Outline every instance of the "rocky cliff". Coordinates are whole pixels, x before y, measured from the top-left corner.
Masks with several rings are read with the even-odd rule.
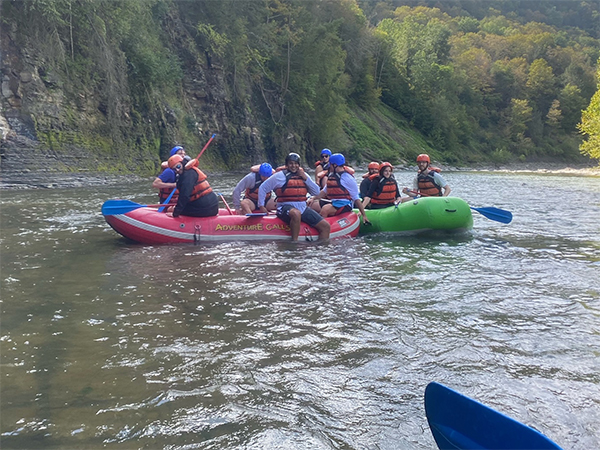
[[[1,140],[1,170],[4,174],[27,171],[58,172],[87,171],[116,173],[123,172],[153,173],[174,145],[182,145],[194,156],[214,132],[218,136],[202,159],[207,168],[231,168],[261,161],[266,157],[259,121],[244,107],[233,102],[226,83],[227,75],[218,64],[211,63],[207,57],[196,45],[188,24],[184,23],[174,9],[164,15],[161,22],[168,40],[164,45],[173,51],[181,62],[183,82],[170,93],[160,92],[149,86],[140,95],[140,83],[134,87],[127,65],[131,63],[120,48],[112,45],[100,32],[90,37],[89,68],[84,80],[73,70],[78,60],[62,62],[70,57],[59,41],[53,42],[53,31],[36,29],[25,17],[27,11],[17,2],[2,2],[5,18],[14,21],[1,27],[2,74],[0,126]]]

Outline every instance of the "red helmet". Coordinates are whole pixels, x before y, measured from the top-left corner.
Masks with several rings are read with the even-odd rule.
[[[430,161],[430,157],[426,154],[420,154],[419,156],[418,154],[416,161],[419,162],[424,161],[428,163],[429,165]]]
[[[382,173],[385,168],[388,167],[393,171],[393,166],[388,162],[383,162],[379,167],[379,173]]]
[[[181,155],[175,154],[168,159],[168,167],[172,169],[178,164],[183,162],[183,158]]]
[[[368,168],[369,170],[372,169],[379,170],[380,164],[376,162],[371,162],[368,164]]]

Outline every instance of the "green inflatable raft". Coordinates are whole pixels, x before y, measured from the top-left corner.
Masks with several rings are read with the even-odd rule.
[[[366,209],[367,216],[372,225],[370,226],[361,223],[359,234],[383,232],[403,232],[409,234],[417,234],[425,232],[439,231],[463,232],[472,229],[473,221],[470,207],[462,198],[452,197],[424,197],[400,204],[396,207],[372,210]]]

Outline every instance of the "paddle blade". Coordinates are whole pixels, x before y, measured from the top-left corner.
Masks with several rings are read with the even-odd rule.
[[[425,410],[431,431],[440,450],[482,450],[518,450],[527,449],[550,450],[562,450],[559,446],[539,432],[491,408],[436,382],[432,382],[425,389]]]
[[[102,206],[102,213],[104,216],[113,215],[125,214],[136,209],[147,206],[145,205],[139,204],[130,200],[107,200]]]
[[[471,206],[470,208],[478,212],[487,218],[496,221],[507,224],[511,222],[513,217],[511,212],[503,209],[492,207],[476,208]]]
[[[265,216],[268,214],[266,213],[247,213],[246,216],[249,217],[260,217]]]

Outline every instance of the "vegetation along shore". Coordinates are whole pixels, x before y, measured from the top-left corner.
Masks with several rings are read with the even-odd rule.
[[[470,2],[337,0],[326,1],[287,0],[279,2],[137,0],[80,2],[2,1],[2,79],[0,123],[2,176],[12,172],[135,174],[154,175],[174,145],[182,145],[194,154],[214,132],[218,136],[201,161],[207,171],[240,170],[263,160],[278,165],[290,151],[298,152],[309,166],[324,147],[341,152],[360,165],[372,160],[402,164],[425,152],[447,167],[582,167],[596,164],[600,156],[600,95],[598,91],[598,64],[600,53],[600,6],[599,2],[474,0]]]

